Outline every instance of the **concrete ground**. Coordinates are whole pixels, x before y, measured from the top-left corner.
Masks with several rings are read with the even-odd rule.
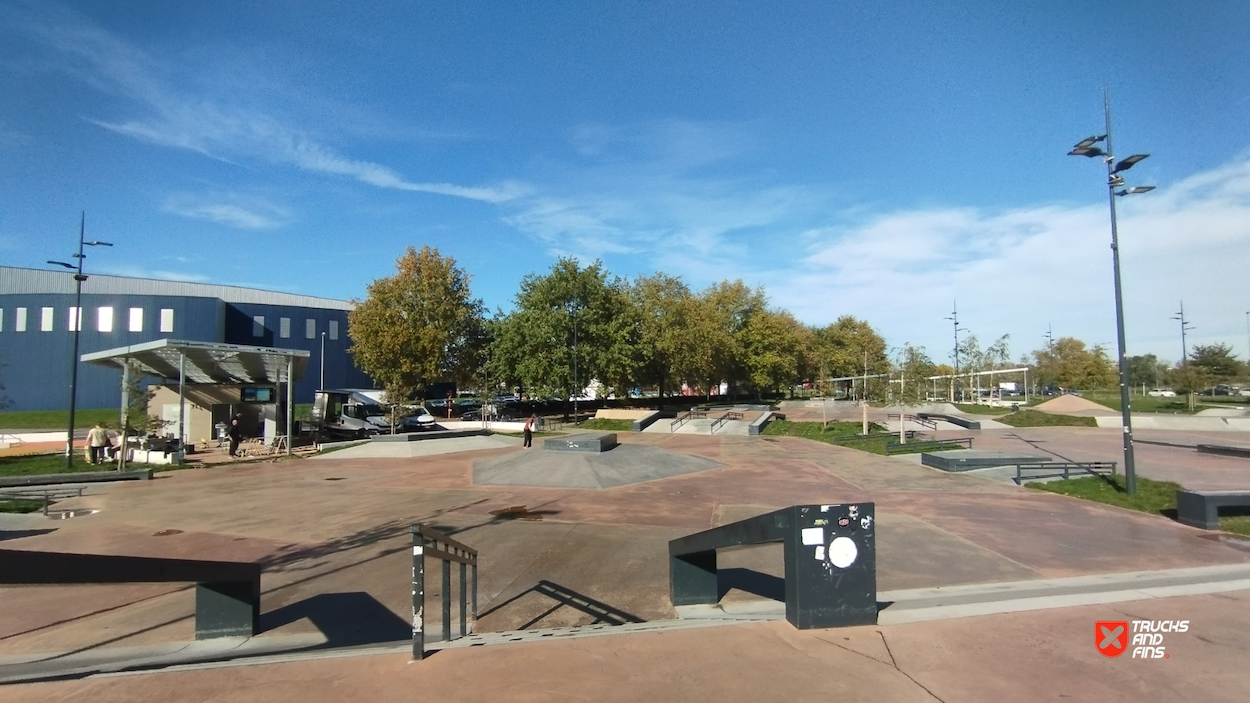
[[[677,615],[668,601],[667,540],[795,503],[875,502],[878,521],[878,588],[887,591],[1250,563],[1248,544],[1167,520],[800,439],[620,433],[620,440],[679,456],[708,459],[722,467],[602,489],[475,484],[473,464],[528,450],[508,446],[427,456],[370,458],[336,452],[319,459],[183,470],[146,482],[97,487],[71,504],[100,512],[56,523],[32,516],[0,522],[4,548],[261,561],[264,565],[261,641],[314,641],[333,646],[376,644],[408,636],[411,523],[430,524],[481,551],[479,632],[669,619]],[[1243,700],[1250,676],[1234,663],[1250,654],[1250,591],[1229,592],[1045,611],[839,630],[795,631],[789,624],[772,622],[442,651],[417,664],[400,653],[0,687],[0,700],[19,699],[321,700],[397,698],[657,700],[848,697],[882,701],[1044,699],[1162,700],[1183,691],[1192,700]],[[191,587],[178,584],[0,588],[0,667],[33,655],[160,645],[192,639]],[[1169,660],[1104,659],[1089,642],[1094,620],[1190,619],[1190,634],[1169,636]],[[1089,427],[977,432],[977,448],[1036,446],[1071,458],[1116,460],[1119,433]],[[780,550],[767,546],[724,552],[721,562],[725,604],[777,598]],[[1140,445],[1137,459],[1143,475],[1173,473],[1185,484],[1233,486],[1239,460],[1165,446]]]

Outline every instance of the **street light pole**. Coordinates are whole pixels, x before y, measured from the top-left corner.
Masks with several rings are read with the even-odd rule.
[[[1186,321],[1183,306],[1183,302],[1181,300],[1179,312],[1171,318],[1180,322],[1181,330],[1182,352],[1181,366],[1187,366],[1187,348],[1186,335],[1187,331],[1194,329],[1196,327]]]
[[[1127,493],[1133,496],[1136,492],[1136,479],[1131,424],[1131,414],[1129,388],[1129,370],[1127,361],[1116,207],[1116,198],[1125,195],[1142,193],[1153,190],[1153,186],[1127,187],[1117,191],[1117,187],[1124,186],[1124,180],[1120,174],[1147,157],[1147,154],[1134,154],[1116,163],[1113,153],[1109,91],[1104,90],[1104,100],[1105,134],[1088,138],[1076,144],[1069,154],[1090,157],[1102,157],[1107,169],[1114,279],[1120,383],[1121,410],[1123,431],[1123,452]],[[1106,152],[1094,146],[1097,142],[1105,142]]]
[[[960,331],[964,331],[959,327],[957,317],[957,301],[953,301],[953,308],[951,317],[944,318],[953,322],[954,334],[954,372],[951,382],[951,403],[956,402],[955,397],[955,383],[959,373],[959,348],[958,335]]]
[[[82,284],[88,277],[83,274],[84,246],[112,246],[111,243],[99,241],[85,242],[85,211],[81,214],[79,246],[78,251],[74,256],[77,260],[76,265],[58,261],[48,261],[47,263],[58,265],[75,271],[75,300],[74,313],[72,321],[73,327],[70,383],[69,390],[68,426],[65,456],[65,465],[67,470],[72,469],[73,446],[75,425],[76,395],[80,333],[82,325],[81,290]]]

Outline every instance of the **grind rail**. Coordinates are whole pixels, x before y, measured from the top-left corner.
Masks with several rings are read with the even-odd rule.
[[[451,641],[451,562],[459,563],[459,634],[462,638],[470,632],[467,619],[470,608],[475,623],[478,613],[477,601],[478,589],[478,551],[424,525],[415,524],[410,527],[413,543],[412,584],[413,632],[412,653],[415,660],[425,659],[425,557],[432,557],[441,560],[441,605],[442,641]],[[471,566],[471,602],[468,594],[470,582],[465,576]]]
[[[670,432],[674,432],[690,420],[695,419],[706,419],[707,412],[696,409],[690,411],[680,415],[670,423]]]
[[[734,411],[729,411],[724,413],[721,417],[714,421],[711,426],[711,434],[715,434],[718,428],[722,427],[728,420],[743,420],[743,413]]]

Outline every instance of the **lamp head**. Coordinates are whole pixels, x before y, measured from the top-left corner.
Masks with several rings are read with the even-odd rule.
[[[1112,171],[1113,174],[1127,170],[1150,155],[1146,154],[1134,154],[1118,162]]]
[[[76,270],[77,266],[65,262],[48,260],[47,262],[48,264],[59,265],[64,267],[68,269]]]
[[[1154,190],[1156,186],[1134,186],[1115,192],[1115,195],[1122,196],[1133,194],[1139,194],[1148,192]]]
[[[100,241],[90,241],[88,242],[84,242],[85,245],[90,246],[105,246],[112,247],[113,245],[112,243]]]
[[[1084,156],[1092,158],[1105,155],[1105,152],[1096,147],[1078,147],[1067,153],[1070,155]]]

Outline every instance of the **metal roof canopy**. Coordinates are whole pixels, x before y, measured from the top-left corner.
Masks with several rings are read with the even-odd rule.
[[[107,367],[118,366],[123,371],[121,414],[124,424],[128,400],[127,378],[133,366],[141,373],[167,379],[179,379],[179,405],[178,434],[180,447],[185,447],[185,387],[187,383],[203,385],[269,383],[286,384],[286,433],[283,437],[288,457],[292,452],[291,434],[292,430],[293,400],[290,383],[301,377],[308,364],[310,353],[303,350],[245,346],[217,343],[164,339],[151,342],[85,354],[80,357],[81,361]]]
[[[296,349],[286,349],[166,339],[122,347],[81,355],[81,361],[101,366],[122,368],[127,360],[137,363],[142,373],[166,379],[185,379],[185,383],[202,385],[214,384],[286,383],[288,368],[294,380],[300,380],[309,364],[310,352]],[[180,375],[180,363],[184,371]]]

